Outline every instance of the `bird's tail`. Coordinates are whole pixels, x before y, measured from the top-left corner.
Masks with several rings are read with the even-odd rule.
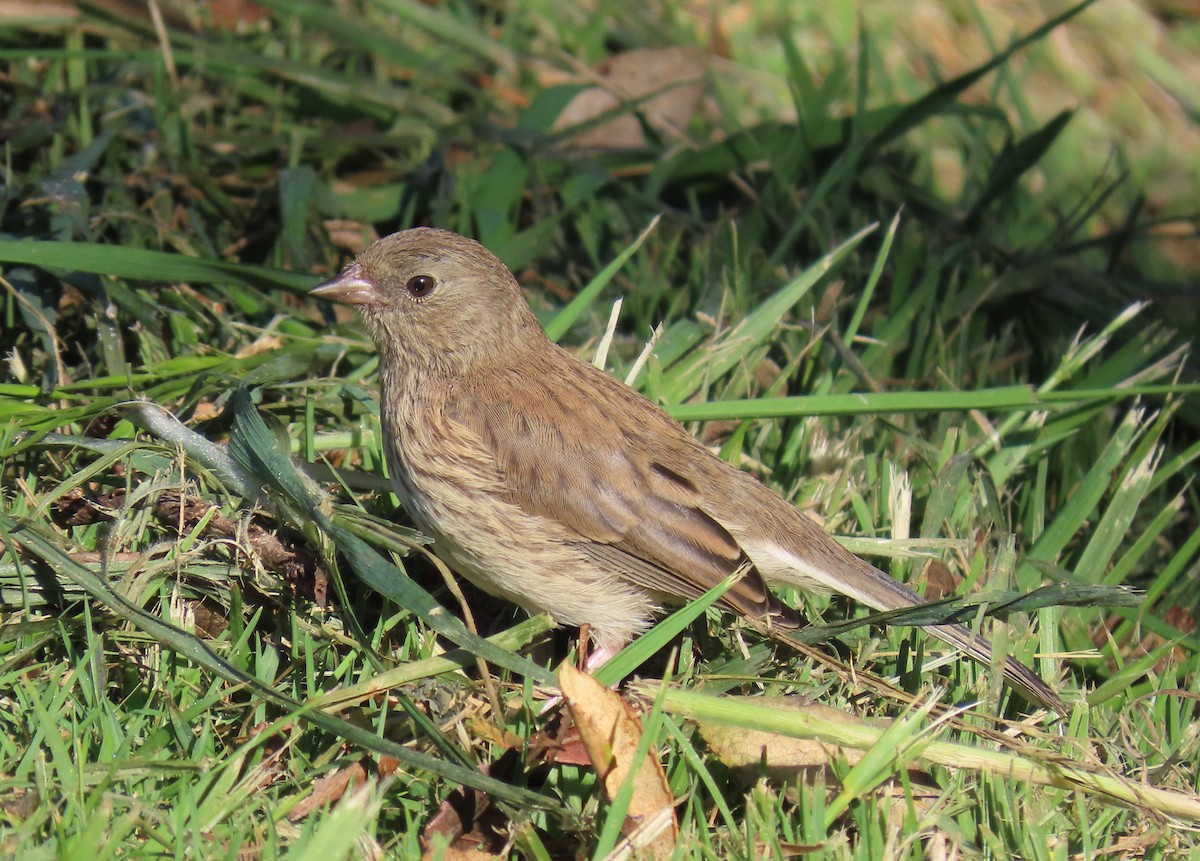
[[[864,593],[859,599],[874,609],[889,610],[924,604],[925,600],[915,592],[886,574],[861,560],[856,560],[862,564],[855,567],[862,576],[855,579]],[[1064,716],[1068,714],[1065,703],[1042,679],[1029,668],[1011,656],[1005,656],[1002,666],[1003,675],[1008,684],[1030,702],[1040,704]],[[989,641],[960,624],[927,626],[925,630],[947,643],[960,649],[985,666],[993,666],[993,648]]]
[[[1042,679],[1029,668],[1011,656],[1005,656],[1002,669],[1006,682],[1029,702],[1041,704],[1063,716],[1068,714],[1066,704]],[[960,624],[929,626],[928,631],[949,644],[962,649],[973,658],[986,666],[991,666],[993,661],[993,650],[989,641]]]
[[[789,582],[802,588],[814,588],[844,594],[876,610],[895,610],[927,603],[922,597],[890,576],[849,552],[839,552],[835,558],[823,558],[820,565],[811,559],[800,559],[788,552],[785,565],[777,548],[775,554],[766,554],[767,564],[762,564],[763,556],[752,557],[768,579]],[[1009,685],[1031,703],[1039,704],[1064,716],[1068,714],[1066,704],[1038,675],[1014,658],[1005,656],[1002,666],[1003,675]],[[960,624],[930,625],[925,629],[943,641],[962,650],[986,667],[993,665],[993,650],[989,641]]]

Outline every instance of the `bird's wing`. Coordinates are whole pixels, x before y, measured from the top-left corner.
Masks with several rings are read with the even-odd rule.
[[[690,479],[663,464],[657,453],[672,442],[702,457],[712,457],[674,422],[602,372],[573,361],[553,368],[560,373],[541,373],[527,367],[490,372],[484,381],[464,383],[445,401],[446,416],[477,435],[492,453],[503,477],[509,503],[562,525],[580,550],[617,575],[665,598],[695,598],[741,567],[746,572],[724,596],[722,604],[753,619],[769,616],[781,627],[796,627],[800,619],[773,595],[736,540],[702,505],[702,494]]]
[[[847,594],[875,608],[892,608],[924,603],[920,596],[846,551],[755,482],[710,460],[713,456],[662,411],[649,408],[638,395],[592,367],[558,362],[551,369],[522,366],[459,386],[445,402],[446,415],[479,438],[488,449],[503,480],[508,501],[559,524],[580,549],[614,574],[662,596],[696,597],[744,565],[748,571],[726,594],[721,602],[733,611],[789,629],[802,623],[795,611],[778,601],[738,540],[717,518],[746,536],[771,530],[786,538],[786,548],[751,548],[768,575],[807,588],[818,587]],[[1004,676],[1025,696],[1066,714],[1061,698],[1027,668],[1009,656],[1003,662]],[[991,663],[991,645],[959,624],[930,627],[930,633],[963,649],[986,665]],[[752,517],[774,522],[747,528],[747,509],[754,508]],[[703,493],[696,483],[707,482]]]

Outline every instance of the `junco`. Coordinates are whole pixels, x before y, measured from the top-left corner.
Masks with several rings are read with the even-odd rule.
[[[752,477],[716,457],[663,410],[627,386],[562,349],[546,337],[508,269],[479,243],[443,229],[417,228],[392,234],[372,244],[343,273],[312,290],[314,295],[358,306],[379,353],[382,423],[394,488],[417,526],[433,538],[440,557],[483,589],[567,625],[589,625],[596,649],[590,661],[594,667],[648,627],[663,607],[696,597],[745,564],[748,571],[723,598],[725,608],[783,629],[797,628],[802,619],[766,587],[769,580],[808,590],[841,593],[876,609],[893,609],[924,603],[917,594],[840,546],[812,521]],[[1030,700],[1064,713],[1061,699],[1028,668],[1009,657],[1002,665],[1006,681]],[[931,627],[930,632],[989,666],[991,645],[959,624]]]

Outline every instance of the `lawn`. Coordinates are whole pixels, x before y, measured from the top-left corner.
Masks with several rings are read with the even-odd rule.
[[[0,135],[5,155],[0,224],[0,854],[24,858],[613,858],[628,852],[674,858],[1175,858],[1200,853],[1200,639],[1198,635],[1200,385],[1192,349],[1200,322],[1196,92],[1200,30],[1182,6],[994,7],[989,4],[839,4],[822,13],[763,0],[711,8],[678,4],[423,3],[412,0],[0,3]],[[512,268],[549,335],[661,404],[716,452],[785,496],[849,548],[939,602],[931,617],[876,619],[849,601],[781,591],[812,623],[794,648],[714,608],[715,591],[666,618],[600,674],[641,717],[632,722],[604,691],[568,694],[576,720],[546,700],[570,684],[578,637],[461,583],[430,552],[390,489],[379,421],[377,358],[354,313],[305,295],[376,238],[418,224],[474,236]],[[1003,689],[997,668],[973,665],[919,629],[953,612],[1038,672],[1071,706],[1057,718]],[[617,714],[628,736],[613,779],[587,737],[588,716]],[[664,815],[639,806],[651,784],[671,803]]]

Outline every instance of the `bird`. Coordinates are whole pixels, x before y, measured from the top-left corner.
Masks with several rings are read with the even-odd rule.
[[[474,584],[533,613],[546,612],[560,625],[587,627],[594,649],[587,665],[593,668],[646,630],[665,609],[698,597],[736,571],[743,574],[718,602],[723,608],[784,632],[805,624],[801,615],[771,591],[770,582],[818,593],[838,593],[880,611],[925,604],[920,595],[841,546],[820,526],[759,480],[716,456],[656,403],[547,338],[510,269],[482,245],[455,232],[418,226],[377,239],[339,274],[313,288],[311,295],[357,307],[379,358],[380,412],[386,458],[395,492],[417,528],[431,537],[437,555]],[[1065,714],[1063,700],[1032,670],[1009,655],[1002,663],[1004,679],[1027,700]],[[990,642],[960,624],[941,624],[926,630],[987,666],[993,664]]]

